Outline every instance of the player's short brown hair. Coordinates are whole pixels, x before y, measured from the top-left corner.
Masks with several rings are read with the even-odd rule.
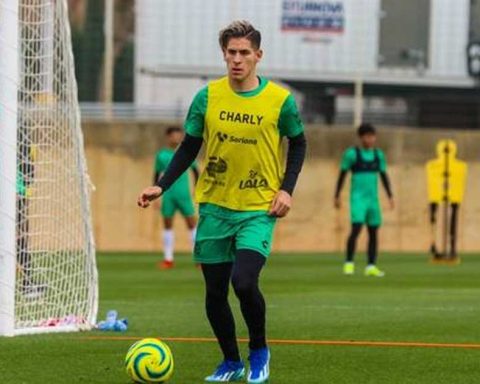
[[[360,125],[357,130],[357,134],[360,138],[361,137],[368,134],[376,135],[376,130],[374,126],[371,124],[368,123],[364,123]]]
[[[176,132],[183,132],[182,128],[179,126],[170,126],[166,128],[165,132],[166,136],[170,136],[172,134]]]
[[[261,35],[260,31],[256,30],[251,23],[245,20],[236,20],[223,29],[219,33],[219,43],[222,50],[226,49],[229,41],[232,38],[246,38],[250,41],[253,48],[255,49],[259,49],[261,44]]]

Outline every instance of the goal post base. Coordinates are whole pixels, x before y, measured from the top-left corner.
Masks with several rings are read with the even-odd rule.
[[[29,335],[53,333],[68,333],[88,331],[92,330],[94,326],[86,325],[62,325],[58,326],[34,327],[29,328],[15,329],[13,336]]]

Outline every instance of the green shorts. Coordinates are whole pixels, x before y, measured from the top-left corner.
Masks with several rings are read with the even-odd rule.
[[[381,226],[382,222],[382,214],[379,199],[370,199],[356,200],[352,199],[350,203],[351,222],[357,224],[365,224],[372,227],[377,227]]]
[[[256,251],[266,257],[270,254],[273,237],[273,233],[276,222],[276,218],[269,216],[266,212],[260,215],[247,218],[236,218],[232,219],[206,214],[200,214],[196,237],[194,252],[194,259],[196,263],[214,264],[218,263],[231,262],[235,261],[235,251],[238,249],[247,249]]]
[[[165,218],[172,218],[177,210],[185,217],[190,217],[195,215],[195,208],[191,196],[187,195],[181,196],[170,194],[165,194],[162,196],[161,211],[161,215]]]

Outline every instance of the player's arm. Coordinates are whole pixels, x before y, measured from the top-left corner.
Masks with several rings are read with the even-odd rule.
[[[288,138],[288,150],[286,168],[283,181],[280,190],[287,192],[291,196],[292,196],[300,173],[304,162],[306,151],[306,139],[303,132],[296,136]]]
[[[341,203],[340,202],[340,197],[347,175],[348,171],[344,170],[341,169],[338,176],[336,185],[335,194],[335,206],[336,208],[340,208]]]
[[[158,180],[160,176],[160,173],[156,171],[154,171],[153,179],[153,183],[151,184],[155,185]]]
[[[379,154],[380,162],[380,176],[381,182],[386,193],[389,199],[389,202],[392,209],[395,207],[393,195],[390,179],[388,175],[387,170],[386,161],[384,153],[381,150]]]
[[[387,173],[388,172],[380,172],[381,181],[385,191],[387,195],[390,199],[393,199],[393,194],[392,192],[390,179]]]
[[[186,134],[184,139],[172,159],[169,165],[160,179],[156,181],[154,185],[145,189],[139,196],[137,203],[140,207],[145,208],[149,206],[150,202],[158,198],[173,185],[176,180],[189,168],[197,156],[203,143],[203,139]]]
[[[355,152],[351,149],[347,149],[344,153],[342,157],[339,174],[337,180],[334,198],[334,205],[337,209],[341,207],[341,201],[340,196],[348,173],[355,161]]]
[[[169,189],[178,178],[191,166],[198,154],[203,143],[203,130],[207,99],[207,88],[203,88],[195,97],[189,110],[185,124],[186,135],[163,174],[153,185],[144,189],[137,199],[137,205],[143,208],[149,207],[151,201],[160,197],[165,191]]]
[[[283,180],[279,190],[273,201],[269,212],[271,216],[283,217],[287,214],[291,207],[291,199],[300,173],[304,162],[306,151],[306,139],[304,133],[304,127],[299,115],[299,113],[294,99],[291,95],[287,97],[281,111],[279,121],[279,127],[281,135],[288,137],[288,150],[286,168]]]
[[[154,170],[153,175],[153,180],[152,185],[155,185],[159,179],[161,174],[160,158],[160,154],[158,151],[155,156]]]
[[[395,204],[394,200],[391,186],[390,179],[387,173],[388,172],[380,172],[380,176],[382,184],[387,195],[389,199],[389,203],[392,210],[393,209],[395,208]]]
[[[160,179],[156,183],[157,186],[161,188],[163,193],[164,192],[169,189],[178,178],[190,167],[197,157],[203,143],[203,138],[190,135],[187,133],[184,139],[177,150],[165,172]]]

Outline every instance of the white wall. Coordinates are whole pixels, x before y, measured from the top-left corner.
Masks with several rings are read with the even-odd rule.
[[[187,108],[195,92],[205,84],[200,79],[201,75],[218,76],[224,72],[224,65],[218,45],[218,31],[234,19],[248,19],[262,32],[265,55],[259,69],[260,73],[275,78],[315,81],[334,81],[351,82],[360,72],[367,82],[423,85],[471,86],[472,82],[467,75],[465,52],[468,34],[469,14],[469,0],[431,0],[429,66],[423,74],[411,69],[390,69],[377,67],[380,26],[380,0],[331,0],[330,4],[343,4],[345,25],[343,33],[282,31],[281,26],[283,0],[137,0],[136,41],[136,103],[143,105],[158,105],[165,108]],[[198,79],[171,79],[175,75],[198,75]],[[141,69],[153,70],[154,75],[141,73]]]
[[[429,74],[433,76],[440,76],[463,77],[467,76],[466,48],[468,43],[468,36],[470,9],[470,0],[431,0],[430,52],[430,65]]]

